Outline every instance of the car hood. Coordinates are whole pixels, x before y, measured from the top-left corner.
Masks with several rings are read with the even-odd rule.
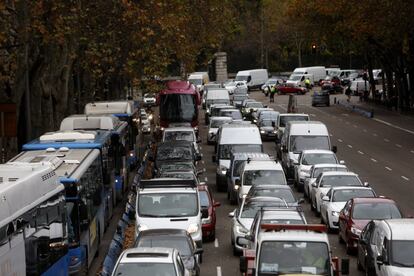
[[[220,166],[224,167],[228,169],[230,166],[230,160],[224,159],[220,159],[219,162],[219,166]]]
[[[331,210],[333,211],[340,212],[343,208],[345,206],[346,202],[331,202],[330,205]]]
[[[195,264],[194,257],[190,255],[186,256],[185,255],[181,255],[181,257],[183,261],[185,268],[191,271],[195,269]]]
[[[264,126],[259,128],[261,129],[259,130],[269,131],[273,131],[274,129],[274,127],[270,126]]]
[[[387,275],[399,276],[410,275],[414,275],[414,268],[406,267],[388,266],[383,266],[383,269],[388,272]]]

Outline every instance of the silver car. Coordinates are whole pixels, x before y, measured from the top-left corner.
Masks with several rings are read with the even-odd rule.
[[[220,126],[227,123],[231,123],[232,122],[232,118],[228,117],[211,117],[210,120],[209,127],[207,135],[207,143],[210,144],[215,144],[216,142],[216,138],[217,132]]]

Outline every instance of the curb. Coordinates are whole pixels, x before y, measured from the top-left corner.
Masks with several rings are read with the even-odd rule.
[[[369,111],[352,104],[346,102],[342,102],[334,98],[334,104],[336,104],[346,109],[359,114],[365,117],[369,118],[373,118],[374,116],[374,111],[373,109]]]

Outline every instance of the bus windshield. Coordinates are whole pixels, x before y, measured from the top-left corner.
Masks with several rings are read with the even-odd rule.
[[[195,98],[195,96],[191,94],[166,94],[161,96],[160,105],[160,119],[164,121],[175,122],[190,122],[197,118],[197,108]]]

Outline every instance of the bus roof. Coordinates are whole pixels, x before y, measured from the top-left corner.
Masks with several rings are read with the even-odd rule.
[[[0,228],[6,225],[26,212],[43,202],[47,199],[59,193],[64,190],[64,186],[58,184],[58,178],[54,170],[53,164],[49,162],[38,162],[34,161],[29,163],[11,162],[0,165],[0,199]]]
[[[111,136],[111,132],[103,130],[95,131],[82,131],[79,130],[75,131],[62,131],[50,132],[46,133],[38,138],[27,143],[22,146],[22,150],[42,150],[50,148],[58,149],[64,147],[75,149],[91,149],[93,148],[100,149],[109,141]]]
[[[195,87],[190,82],[186,81],[179,80],[176,80],[172,81],[168,81],[166,85],[166,89],[162,90],[159,94],[163,95],[164,94],[195,94],[197,93]]]
[[[75,182],[81,178],[86,170],[90,167],[94,160],[99,157],[100,153],[98,149],[59,149],[54,151],[48,150],[37,150],[21,152],[19,155],[12,159],[13,162],[16,162],[28,164],[35,162],[50,163],[54,164],[54,172],[62,183],[71,182]]]
[[[127,122],[121,121],[116,117],[112,115],[108,114],[96,115],[90,115],[78,114],[76,115],[72,115],[63,119],[60,126],[60,131],[84,130],[110,130],[115,131],[120,133],[122,131],[127,128]]]
[[[85,105],[85,114],[89,115],[96,114],[112,114],[118,117],[128,116],[132,115],[138,111],[133,101],[129,101],[125,100],[126,101],[106,101],[92,102]]]

